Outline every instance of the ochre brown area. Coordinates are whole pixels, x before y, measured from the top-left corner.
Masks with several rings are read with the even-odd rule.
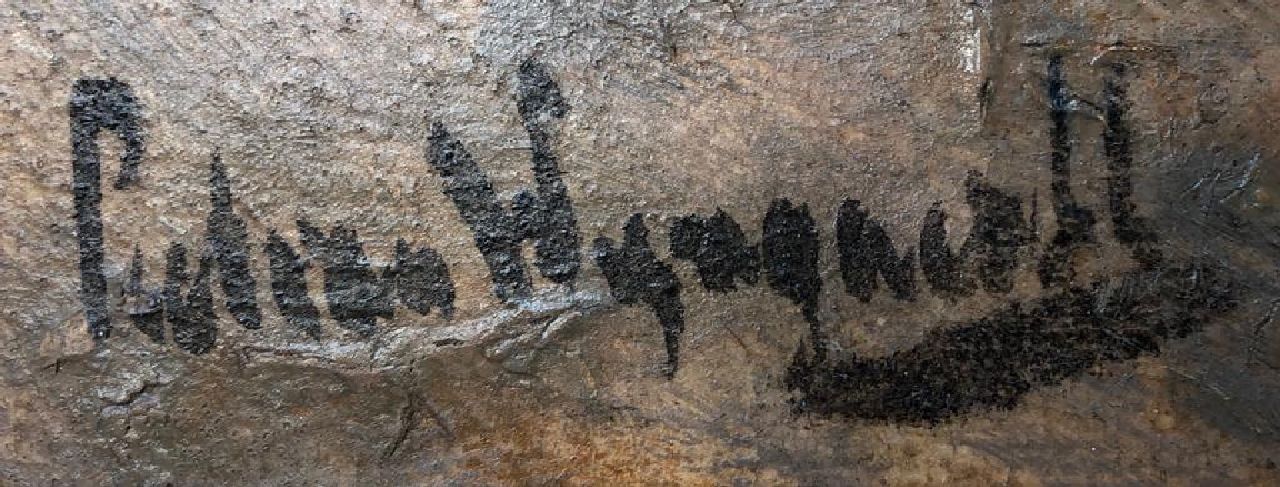
[[[1280,8],[1265,2],[842,2],[739,0],[684,5],[679,2],[382,2],[88,4],[13,0],[0,6],[0,392],[0,485],[993,485],[1103,484],[1268,485],[1280,484],[1280,324],[1276,324],[1280,125],[1273,114],[1280,99]],[[881,286],[868,303],[844,293],[834,226],[843,199],[857,199],[906,256],[933,204],[946,212],[949,244],[957,249],[974,220],[964,188],[970,170],[1022,201],[1042,240],[1054,234],[1047,63],[1060,57],[1071,96],[1072,194],[1098,215],[1098,241],[1071,255],[1077,287],[1107,281],[1137,268],[1129,248],[1114,239],[1107,207],[1108,167],[1104,151],[1104,84],[1116,63],[1125,65],[1137,213],[1154,223],[1167,257],[1211,266],[1234,282],[1236,308],[1212,315],[1195,334],[1161,341],[1160,353],[1098,363],[1057,383],[1031,389],[1010,408],[979,408],[926,425],[795,413],[784,379],[797,347],[811,336],[800,307],[765,282],[726,293],[704,290],[694,264],[670,255],[670,226],[677,218],[725,211],[755,244],[774,199],[806,204],[818,231],[821,290],[816,311],[838,357],[872,359],[915,347],[924,337],[1045,296],[1036,272],[1037,245],[1019,257],[1011,291],[948,299],[919,279],[916,301],[897,301]],[[494,298],[489,272],[471,233],[426,159],[431,123],[441,122],[467,147],[504,201],[533,182],[529,142],[517,109],[519,65],[530,58],[545,64],[570,107],[551,137],[583,241],[582,274],[568,287],[533,274],[534,296],[519,309]],[[397,238],[438,251],[457,287],[453,318],[398,309],[369,339],[346,332],[325,315],[319,340],[291,327],[274,304],[263,246],[272,230],[299,246],[298,220],[354,229],[372,266],[392,262]],[[217,152],[226,168],[233,213],[245,222],[263,328],[238,327],[216,289],[219,341],[203,356],[151,341],[129,323],[122,294],[134,248],[144,256],[148,286],[163,280],[164,252],[174,242],[201,249],[210,210],[210,161]],[[77,263],[67,102],[76,80],[112,78],[128,83],[143,107],[147,145],[135,189],[103,191],[105,270],[115,325],[112,338],[97,343],[86,334]],[[680,279],[685,322],[676,377],[664,377],[664,336],[651,309],[617,303],[589,250],[598,235],[618,241],[633,213],[646,223],[654,252]],[[327,314],[323,270],[307,270],[308,296]],[[101,136],[104,175],[116,173],[121,143]]]

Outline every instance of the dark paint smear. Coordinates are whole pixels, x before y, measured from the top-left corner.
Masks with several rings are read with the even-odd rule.
[[[1079,247],[1094,241],[1093,228],[1096,220],[1092,211],[1078,204],[1073,195],[1070,186],[1071,135],[1069,123],[1071,98],[1065,79],[1061,55],[1055,55],[1048,63],[1047,89],[1050,107],[1051,131],[1051,192],[1058,229],[1044,251],[1038,270],[1042,286],[1046,288],[1068,284],[1072,278],[1071,257]]]
[[[979,281],[989,293],[1007,293],[1013,289],[1013,272],[1017,270],[1019,253],[1027,245],[1036,240],[1036,211],[1033,205],[1029,219],[1024,219],[1021,199],[991,185],[978,172],[971,172],[966,180],[967,204],[971,208],[974,220],[969,234],[959,252],[953,252],[946,243],[945,213],[937,203],[929,210],[922,227],[920,238],[921,270],[931,288],[948,297],[970,296]]]
[[[395,259],[393,265],[384,272],[384,279],[393,284],[401,304],[423,315],[429,314],[432,308],[438,308],[443,316],[447,318],[452,317],[455,292],[448,268],[444,260],[434,249],[426,248],[411,250],[407,242],[398,238],[395,249]]]
[[[846,199],[838,211],[836,227],[840,269],[847,293],[856,297],[863,302],[869,302],[878,285],[877,275],[883,279],[897,300],[914,300],[916,293],[914,255],[914,249],[909,249],[900,259],[892,241],[880,223],[869,216],[868,212],[861,208],[859,201]]]
[[[1013,274],[1017,267],[1019,253],[1024,247],[1038,239],[1034,221],[1037,217],[1034,204],[1029,218],[1024,219],[1021,198],[988,184],[978,172],[971,172],[966,181],[967,196],[966,200],[974,216],[974,222],[962,251],[963,255],[973,260],[978,278],[989,293],[1009,293],[1013,287]]]
[[[622,304],[646,304],[654,311],[662,328],[667,354],[666,376],[673,377],[678,367],[680,337],[684,330],[684,307],[680,297],[681,285],[671,266],[659,260],[653,251],[648,240],[648,231],[641,214],[635,214],[626,222],[622,245],[617,247],[612,239],[599,236],[592,245],[595,258],[607,281],[615,298]]]
[[[211,163],[210,196],[212,207],[207,219],[207,242],[218,271],[221,286],[226,299],[226,308],[242,326],[248,329],[257,329],[261,327],[262,315],[256,300],[256,282],[250,271],[250,259],[247,228],[244,221],[232,211],[230,185],[225,168],[219,155],[215,154]]]
[[[693,261],[696,266],[702,286],[711,291],[725,292],[737,290],[737,280],[749,285],[754,285],[759,281],[760,265],[759,248],[755,245],[749,245],[739,225],[722,210],[718,209],[715,215],[708,219],[693,215],[675,219],[670,228],[670,249],[673,257]]]
[[[315,339],[321,338],[322,328],[319,311],[309,296],[306,275],[307,264],[277,232],[273,230],[269,234],[264,250],[269,260],[273,297],[277,307],[291,325]]]
[[[974,292],[975,282],[968,267],[968,260],[963,247],[959,253],[953,251],[947,243],[946,214],[941,208],[941,202],[935,202],[928,212],[922,225],[919,241],[920,249],[921,271],[926,281],[934,291],[948,297],[969,296]]]
[[[354,331],[362,337],[371,336],[376,329],[377,318],[391,319],[394,313],[391,286],[371,269],[355,231],[339,225],[334,227],[329,235],[303,220],[297,222],[303,244],[320,263],[325,275],[324,288],[330,315],[344,328]]]
[[[580,268],[580,240],[573,208],[555,156],[551,148],[550,136],[545,125],[550,119],[563,117],[568,109],[556,84],[539,64],[527,62],[520,67],[518,107],[532,146],[532,163],[536,184],[536,192],[521,191],[513,199],[510,212],[504,208],[485,173],[481,170],[463,144],[449,133],[442,123],[433,122],[427,157],[432,167],[443,180],[445,194],[449,196],[474,234],[476,244],[491,272],[495,295],[506,301],[530,295],[531,284],[520,249],[526,239],[534,239],[535,263],[543,276],[557,283],[569,282],[575,278]]]
[[[437,122],[432,125],[428,156],[431,165],[443,180],[444,193],[451,198],[463,219],[473,232],[476,245],[490,270],[494,294],[499,298],[507,301],[529,295],[531,284],[525,269],[518,232],[512,216],[503,209],[489,180],[460,141],[451,135],[441,123]]]
[[[557,84],[542,65],[530,60],[523,62],[519,70],[518,109],[532,146],[532,166],[537,188],[536,196],[524,191],[515,201],[520,203],[512,206],[517,218],[527,226],[525,238],[535,239],[535,263],[543,276],[557,283],[565,283],[573,280],[579,273],[581,238],[577,230],[575,213],[565,184],[562,179],[557,158],[551,148],[551,140],[546,123],[553,118],[562,118],[569,109]]]
[[[218,330],[217,325],[218,318],[215,313],[210,274],[213,263],[210,256],[202,256],[194,279],[191,283],[185,302],[181,296],[181,287],[186,275],[186,251],[182,246],[174,245],[168,255],[168,264],[169,274],[166,279],[166,290],[176,289],[166,300],[166,318],[170,323],[174,342],[179,348],[194,354],[202,354],[211,350],[216,343]]]
[[[145,272],[140,248],[135,246],[134,254],[131,262],[128,280],[124,288],[124,294],[127,299],[128,307],[127,312],[136,328],[150,338],[152,342],[163,343],[165,338],[164,333],[164,324],[162,299],[154,293],[144,288],[143,283]]]
[[[1055,385],[1098,364],[1158,353],[1161,339],[1180,338],[1200,328],[1211,315],[1234,307],[1231,287],[1204,267],[1138,272],[1090,289],[1072,288],[1030,303],[1017,303],[982,319],[929,333],[921,344],[885,357],[865,359],[851,358],[831,366],[819,366],[798,352],[785,382],[800,393],[794,404],[797,411],[916,424],[931,424],[984,408],[1012,408],[1034,387]]]
[[[166,251],[165,255],[166,265],[166,274],[162,292],[162,302],[165,312],[166,320],[172,324],[178,312],[184,305],[182,294],[185,290],[190,278],[187,269],[187,251],[184,245],[174,242]]]
[[[455,338],[444,338],[446,339],[435,340],[432,344],[438,347],[450,347],[464,345],[466,342],[463,340]]]
[[[79,268],[81,276],[81,298],[85,308],[88,330],[95,339],[109,338],[111,329],[106,278],[103,272],[104,250],[101,208],[101,156],[97,138],[102,130],[114,131],[124,145],[120,169],[114,184],[115,189],[124,189],[136,180],[137,168],[144,150],[144,136],[141,126],[139,103],[127,84],[113,79],[81,79],[74,84],[69,103],[70,138],[72,150],[73,191],[79,250]]]
[[[825,333],[817,317],[818,300],[822,282],[818,265],[820,248],[819,235],[806,204],[795,207],[789,200],[781,199],[772,202],[763,223],[762,255],[768,283],[775,291],[789,299],[800,308],[806,321],[809,324],[817,361],[825,360],[827,347]]]
[[[1131,200],[1133,192],[1132,172],[1131,135],[1127,120],[1128,102],[1127,93],[1122,81],[1125,69],[1123,64],[1114,64],[1112,76],[1108,77],[1104,85],[1106,127],[1103,135],[1105,155],[1108,159],[1108,199],[1114,235],[1119,241],[1132,247],[1132,255],[1139,264],[1149,269],[1162,261],[1162,252],[1155,244],[1158,239],[1148,221],[1135,215],[1136,206]]]

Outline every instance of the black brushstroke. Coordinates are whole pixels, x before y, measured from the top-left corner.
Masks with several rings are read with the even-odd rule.
[[[162,299],[158,294],[146,289],[143,284],[145,272],[140,248],[135,246],[134,253],[130,267],[129,277],[123,289],[126,300],[126,311],[136,328],[147,336],[155,343],[162,343],[164,339],[164,324]]]
[[[1030,217],[1024,217],[1021,198],[989,184],[977,171],[970,172],[966,180],[967,203],[972,210],[974,221],[962,252],[968,258],[972,260],[974,270],[984,289],[992,293],[1009,293],[1013,287],[1013,276],[1018,266],[1019,253],[1027,245],[1036,240],[1035,213],[1034,205]]]
[[[820,249],[819,235],[806,203],[796,207],[788,199],[779,199],[772,202],[763,222],[762,256],[768,283],[776,291],[800,307],[803,315],[810,328],[816,360],[825,361],[827,345],[825,334],[817,317],[818,301],[822,283],[818,265]]]
[[[531,285],[520,248],[526,239],[533,239],[535,248],[535,263],[543,276],[557,283],[573,281],[580,269],[580,239],[572,205],[551,146],[547,123],[550,119],[563,117],[568,109],[557,85],[540,65],[527,61],[519,70],[518,107],[532,146],[532,163],[536,184],[535,191],[522,190],[513,199],[509,212],[500,201],[489,180],[462,143],[449,133],[443,123],[432,123],[427,159],[443,181],[444,191],[452,200],[474,235],[475,241],[490,270],[496,296],[507,301],[530,295]]]
[[[428,156],[430,163],[443,180],[443,190],[452,200],[464,220],[472,230],[476,244],[490,270],[494,294],[499,298],[507,301],[529,295],[531,283],[525,268],[518,228],[513,217],[499,203],[497,195],[487,177],[461,143],[447,131],[443,124],[437,122],[432,125]]]
[[[625,224],[622,246],[616,246],[614,241],[607,237],[598,237],[593,243],[593,250],[597,264],[601,269],[615,298],[621,303],[631,305],[642,303],[649,306],[655,313],[662,328],[667,354],[666,376],[673,377],[678,367],[680,338],[684,330],[684,307],[680,297],[681,285],[671,266],[659,260],[653,251],[648,240],[648,231],[641,214],[635,214]]]
[[[577,229],[575,213],[565,184],[562,179],[557,158],[552,150],[548,121],[563,118],[570,108],[563,98],[558,85],[543,65],[527,59],[520,67],[518,77],[518,110],[531,143],[532,167],[536,185],[536,194],[521,192],[525,197],[515,199],[521,203],[513,206],[514,214],[528,227],[524,237],[535,240],[535,263],[543,276],[557,283],[565,283],[573,280],[579,272],[581,239]]]
[[[182,295],[188,285],[190,276],[187,270],[188,263],[187,250],[185,246],[179,243],[174,243],[165,251],[166,271],[165,279],[162,290],[162,302],[165,313],[165,319],[172,324],[179,311],[185,305]]]
[[[1122,81],[1125,73],[1124,64],[1112,65],[1112,74],[1106,79],[1104,87],[1106,127],[1103,136],[1105,154],[1108,159],[1109,174],[1107,192],[1114,236],[1119,241],[1131,247],[1134,259],[1143,267],[1154,268],[1162,259],[1162,252],[1156,244],[1158,239],[1149,222],[1136,215],[1136,206],[1132,201],[1133,187],[1132,176],[1131,133],[1127,121],[1128,102],[1127,91]]]
[[[702,286],[709,290],[723,292],[737,290],[737,280],[749,285],[754,285],[758,282],[760,270],[759,250],[757,245],[748,245],[740,227],[724,210],[718,209],[715,215],[706,219],[694,214],[676,219],[670,227],[670,249],[673,257],[693,261],[696,266]]]
[[[363,337],[371,336],[376,330],[377,318],[391,319],[394,313],[392,286],[371,269],[366,256],[354,230],[338,225],[327,235],[320,229],[303,220],[297,222],[303,244],[322,267],[325,277],[324,288],[330,316],[343,327],[353,331]]]
[[[226,298],[226,308],[245,329],[260,329],[262,316],[256,300],[256,282],[250,270],[250,255],[247,240],[248,234],[245,222],[235,214],[231,206],[230,183],[220,156],[215,154],[211,162],[210,197],[212,207],[207,219],[207,239],[209,248],[218,271],[221,287]]]
[[[1050,102],[1051,137],[1051,192],[1057,223],[1057,231],[1045,249],[1038,271],[1042,285],[1046,288],[1068,284],[1072,279],[1071,256],[1082,246],[1094,241],[1093,229],[1096,219],[1092,211],[1080,205],[1076,200],[1070,187],[1071,135],[1069,121],[1072,97],[1068,90],[1063,69],[1061,55],[1054,55],[1049,61],[1047,83],[1048,98]]]
[[[1139,272],[1088,288],[1071,288],[1029,303],[1018,303],[979,320],[930,332],[920,344],[885,357],[864,359],[853,357],[829,367],[817,367],[798,354],[786,382],[801,394],[794,404],[798,411],[915,424],[931,424],[974,411],[989,408],[1012,408],[1031,388],[1055,385],[1096,365],[1158,353],[1161,339],[1183,337],[1201,328],[1209,317],[1234,307],[1232,286],[1210,269],[1197,265],[1179,269]]]
[[[794,353],[784,376],[783,384],[787,390],[796,391],[806,391],[811,387],[813,380],[821,369],[819,361],[811,357],[805,344],[801,342]]]
[[[165,316],[170,325],[174,342],[179,348],[194,354],[202,354],[211,350],[216,343],[218,328],[210,276],[213,259],[207,255],[201,257],[195,277],[191,282],[185,300],[181,297],[181,291],[187,276],[187,259],[185,247],[176,244],[167,252],[168,270],[166,282]]]
[[[914,249],[908,249],[900,259],[888,234],[880,223],[869,216],[868,212],[860,207],[860,201],[845,199],[838,212],[836,227],[840,269],[847,293],[864,302],[870,302],[874,290],[878,288],[877,274],[884,280],[896,299],[903,300],[914,300],[916,293],[914,255]]]
[[[940,202],[935,202],[927,213],[919,236],[921,271],[931,289],[948,297],[959,297],[971,295],[976,285],[963,245],[960,252],[953,252],[947,241],[946,221],[947,215],[942,209]]]
[[[269,261],[273,297],[278,309],[290,324],[315,340],[322,336],[322,328],[319,311],[308,294],[308,287],[306,279],[307,262],[298,255],[288,243],[273,229],[269,235],[264,249]]]
[[[398,238],[395,249],[395,257],[393,265],[385,271],[384,276],[396,289],[396,295],[401,304],[423,315],[427,315],[433,307],[438,308],[443,316],[447,318],[452,317],[455,292],[447,265],[438,252],[430,248],[411,250],[407,242]]]
[[[111,329],[107,284],[103,269],[105,255],[101,209],[101,153],[97,138],[102,130],[114,131],[124,145],[120,169],[114,184],[114,189],[124,189],[136,180],[138,165],[145,150],[139,104],[128,84],[112,79],[80,79],[73,85],[69,103],[70,138],[72,151],[73,190],[81,280],[81,298],[85,309],[88,332],[96,339],[108,339]]]

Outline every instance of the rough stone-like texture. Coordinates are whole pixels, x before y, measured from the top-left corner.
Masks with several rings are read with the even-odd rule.
[[[938,484],[1276,484],[1280,479],[1280,327],[1276,324],[1280,123],[1280,7],[1262,1],[661,1],[175,2],[6,2],[0,9],[0,478],[5,485],[422,485],[599,484],[763,485]],[[100,221],[84,209],[100,176]],[[100,222],[102,263],[87,253]]]

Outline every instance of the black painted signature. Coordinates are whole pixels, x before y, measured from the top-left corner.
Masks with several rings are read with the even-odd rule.
[[[922,290],[917,274],[932,292],[955,299],[977,292],[1010,293],[1020,256],[1037,255],[1038,280],[1049,295],[928,336],[920,345],[880,358],[832,357],[817,311],[821,287],[820,232],[806,204],[776,199],[763,218],[761,243],[748,242],[739,224],[725,212],[676,218],[670,227],[671,257],[693,262],[703,289],[725,293],[762,282],[795,304],[811,330],[809,343],[799,345],[785,383],[797,393],[797,410],[909,422],[935,422],[980,407],[1010,407],[1032,387],[1053,384],[1098,363],[1158,352],[1160,339],[1183,336],[1199,328],[1210,314],[1233,306],[1229,286],[1209,268],[1165,260],[1151,224],[1135,214],[1124,66],[1115,64],[1105,84],[1105,154],[1108,159],[1107,197],[1114,238],[1131,248],[1138,270],[1087,289],[1071,287],[1075,254],[1097,240],[1095,213],[1078,202],[1070,188],[1072,148],[1068,89],[1060,56],[1047,61],[1051,159],[1051,199],[1057,231],[1044,242],[1038,235],[1035,197],[1026,209],[1020,196],[993,186],[979,173],[968,174],[965,194],[975,220],[959,249],[947,245],[946,215],[937,204],[925,215],[918,246],[900,254],[883,226],[856,199],[842,202],[834,226],[840,273],[846,293],[868,302],[883,284],[893,298],[911,302]],[[495,296],[508,302],[529,296],[532,286],[522,247],[531,242],[540,274],[556,283],[574,282],[580,272],[582,239],[548,128],[571,108],[545,66],[530,61],[519,66],[517,107],[531,143],[535,188],[518,192],[509,202],[500,201],[484,170],[442,123],[434,123],[427,138],[426,160],[471,231],[490,272]],[[318,339],[323,333],[321,308],[308,297],[307,267],[321,266],[327,314],[342,327],[366,337],[377,333],[378,318],[390,319],[400,307],[452,316],[454,289],[447,264],[435,250],[398,240],[390,267],[372,268],[354,230],[338,226],[326,230],[299,220],[302,253],[272,229],[264,245],[274,302],[289,324]],[[225,309],[246,329],[260,328],[263,316],[255,297],[258,284],[249,271],[252,245],[244,222],[233,210],[229,180],[220,157],[213,156],[209,184],[211,205],[203,247],[193,250],[176,243],[167,251],[163,288],[146,290],[141,254],[136,249],[125,289],[131,322],[153,341],[164,342],[166,323],[178,348],[202,354],[215,347],[218,331],[213,285],[221,287]],[[81,292],[91,336],[108,339],[112,329],[103,264],[101,158],[97,138],[103,130],[115,133],[125,144],[115,190],[129,189],[146,148],[139,103],[127,83],[110,79],[77,81],[70,100],[73,183],[80,254]],[[643,218],[637,213],[626,223],[622,242],[598,236],[590,251],[619,303],[651,307],[663,331],[669,377],[678,372],[680,339],[685,327],[681,284],[673,270],[652,248]],[[1100,292],[1120,286],[1124,292]]]

